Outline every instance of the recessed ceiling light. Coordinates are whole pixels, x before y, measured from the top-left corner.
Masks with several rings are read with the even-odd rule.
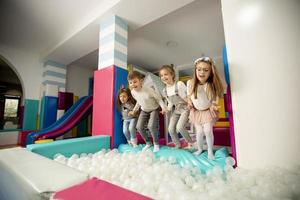
[[[167,47],[177,47],[178,45],[179,44],[175,41],[167,41],[166,44]]]

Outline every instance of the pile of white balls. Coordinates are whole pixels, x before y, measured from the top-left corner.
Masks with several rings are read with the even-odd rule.
[[[231,200],[236,199],[238,200],[259,199],[265,200],[300,199],[300,165],[290,169],[277,168],[273,168],[257,170],[247,170],[239,168],[233,169],[234,161],[231,157],[227,157],[225,169],[223,171],[220,167],[216,167],[205,175],[200,173],[198,169],[189,165],[182,167],[177,166],[175,157],[155,159],[153,152],[125,153],[120,153],[115,149],[110,151],[102,150],[94,154],[87,154],[83,153],[80,155],[74,154],[69,159],[60,154],[54,155],[54,160],[87,173],[92,177],[96,177],[152,198],[157,199],[175,200],[178,199],[182,200],[205,199]]]

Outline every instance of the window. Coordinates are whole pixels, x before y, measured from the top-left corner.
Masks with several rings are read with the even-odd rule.
[[[5,100],[5,104],[4,117],[7,118],[17,117],[18,107],[19,103],[19,99],[13,98],[6,98]]]

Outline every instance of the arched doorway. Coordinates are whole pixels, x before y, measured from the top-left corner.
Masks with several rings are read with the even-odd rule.
[[[14,129],[21,128],[21,116],[22,110],[20,106],[22,101],[23,93],[22,85],[17,73],[15,72],[9,64],[4,58],[0,56],[0,130],[7,129]]]

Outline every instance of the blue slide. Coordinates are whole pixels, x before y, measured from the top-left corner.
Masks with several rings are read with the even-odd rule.
[[[39,135],[45,134],[49,132],[51,132],[58,129],[63,126],[64,126],[64,124],[68,123],[69,119],[72,118],[85,103],[86,102],[92,98],[91,96],[84,96],[86,97],[81,97],[76,103],[72,105],[62,117],[50,126],[44,129],[42,129],[38,131],[34,131],[29,134],[28,135],[26,138],[26,144],[33,144],[36,139]]]

